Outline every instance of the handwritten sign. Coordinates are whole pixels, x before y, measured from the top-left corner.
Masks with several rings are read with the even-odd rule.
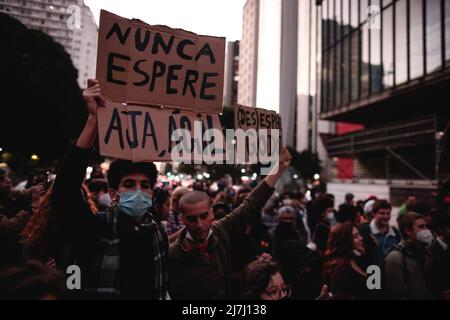
[[[166,26],[157,25],[153,26],[138,20],[129,20],[102,10],[100,20],[97,65],[97,78],[100,82],[102,89],[102,94],[113,101],[149,105],[155,105],[174,106],[187,111],[211,113],[220,113],[222,109],[225,46],[225,38],[199,35],[180,29],[173,29]]]
[[[222,129],[218,114],[213,114],[197,113],[165,108],[152,108],[134,105],[111,102],[107,101],[106,106],[98,109],[99,125],[99,138],[101,154],[107,156],[123,159],[132,160],[136,162],[145,161],[172,161],[171,154],[173,149],[182,139],[178,141],[171,141],[172,133],[178,129],[188,129],[192,137],[194,137],[194,121],[201,121],[202,130],[215,129]],[[201,148],[205,147],[203,142]],[[202,136],[200,131],[200,140]]]

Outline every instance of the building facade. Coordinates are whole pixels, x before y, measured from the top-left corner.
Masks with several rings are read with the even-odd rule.
[[[78,83],[83,89],[87,84],[87,79],[95,76],[96,64],[98,29],[90,9],[85,5],[83,0],[35,0],[31,1],[19,0],[0,0],[0,11],[9,15],[17,19],[29,28],[43,31],[64,47],[71,57],[74,65],[78,71]]]
[[[257,70],[256,107],[274,107],[282,116],[285,143],[296,147],[297,151],[310,150],[318,154],[324,168],[322,176],[327,181],[329,192],[336,194],[336,202],[343,200],[345,192],[352,191],[360,200],[376,193],[388,198],[397,206],[410,194],[426,200],[441,181],[448,177],[450,161],[448,143],[450,82],[450,0],[344,0],[266,1],[260,0]],[[246,64],[241,51],[240,76]],[[242,41],[241,49],[248,45]]]
[[[238,93],[239,71],[239,53],[240,41],[229,41],[226,46],[225,59],[224,84],[224,91],[223,106],[228,107],[238,103]]]
[[[243,105],[252,106],[256,106],[257,67],[258,63],[258,47],[259,25],[260,0],[247,0],[243,9],[243,23],[242,38],[240,43],[239,56],[239,70],[238,93],[238,103]]]
[[[336,123],[334,133],[324,138],[328,157],[335,165],[334,173],[329,178],[335,191],[344,190],[343,186],[350,184],[355,188],[364,189],[370,193],[372,187],[384,187],[394,205],[399,204],[409,193],[424,198],[449,174],[448,142],[449,108],[448,109],[450,78],[450,1],[446,0],[325,0],[317,2],[317,12],[321,17],[321,34],[316,38],[322,42],[320,51],[321,63],[317,65],[321,87],[319,108],[320,118]]]

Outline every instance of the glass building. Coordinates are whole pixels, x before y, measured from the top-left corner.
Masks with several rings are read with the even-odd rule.
[[[417,190],[423,195],[423,190],[433,190],[439,181],[448,178],[450,160],[448,147],[450,98],[450,0],[312,0],[303,5],[306,12],[299,11],[299,20],[306,20],[307,25],[301,33],[305,41],[299,41],[299,51],[308,51],[308,70],[303,69],[308,90],[303,101],[297,96],[300,109],[308,104],[308,124],[312,124],[308,144],[314,152],[323,143],[331,168],[328,172],[329,183],[387,185],[386,193],[394,203]],[[320,122],[332,124],[331,134],[323,135],[320,128]],[[308,49],[302,49],[306,39],[310,39]],[[335,190],[346,190],[336,185]]]
[[[450,65],[450,0],[325,0],[318,2],[322,19],[322,78],[321,113],[328,117],[339,112],[346,107],[366,98],[381,96],[383,92],[408,84],[418,79],[444,72]]]

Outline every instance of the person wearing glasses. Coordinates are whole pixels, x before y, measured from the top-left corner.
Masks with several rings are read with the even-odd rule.
[[[81,290],[71,290],[75,298],[94,299],[149,299],[162,300],[167,298],[167,265],[168,243],[167,235],[151,213],[153,188],[157,177],[157,169],[153,163],[135,163],[123,160],[115,160],[111,162],[107,177],[112,205],[104,212],[93,213],[80,189],[84,181],[90,154],[96,138],[98,125],[96,110],[104,105],[99,82],[91,79],[83,95],[89,114],[86,124],[77,141],[70,149],[62,163],[54,183],[52,201],[56,216],[62,227],[63,238],[60,244],[61,255],[55,257],[57,266],[64,270],[71,265],[77,265],[81,271]]]
[[[179,207],[185,228],[176,242],[171,244],[169,254],[169,292],[171,297],[176,300],[197,299],[223,299],[230,298],[233,253],[238,251],[238,242],[248,225],[256,226],[260,220],[262,208],[272,195],[275,184],[284,171],[290,165],[291,155],[285,148],[280,156],[278,170],[275,174],[269,175],[252,191],[239,207],[223,218],[213,223],[214,214],[210,197],[206,193],[199,191],[191,191],[185,194],[180,200]]]
[[[281,273],[279,265],[273,261],[265,259],[257,259],[248,264],[242,272],[240,276],[241,284],[241,297],[245,300],[279,300],[288,299],[291,295],[291,286],[286,284]]]

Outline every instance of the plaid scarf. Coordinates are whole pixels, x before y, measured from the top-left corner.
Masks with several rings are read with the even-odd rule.
[[[105,232],[100,240],[101,253],[96,255],[92,267],[93,275],[97,275],[96,279],[91,278],[85,287],[86,292],[94,294],[95,298],[106,299],[110,299],[119,298],[120,292],[118,278],[118,272],[120,268],[120,239],[117,232],[118,223],[118,219],[121,214],[116,205],[105,212],[97,213],[102,222],[105,227]],[[164,237],[164,230],[159,227],[151,214],[147,212],[148,217],[144,223],[135,226],[138,228],[151,228],[153,237],[153,251],[152,255],[154,264],[154,298],[157,300],[167,300],[167,286],[168,280],[167,261],[168,257],[167,246],[167,237]]]

